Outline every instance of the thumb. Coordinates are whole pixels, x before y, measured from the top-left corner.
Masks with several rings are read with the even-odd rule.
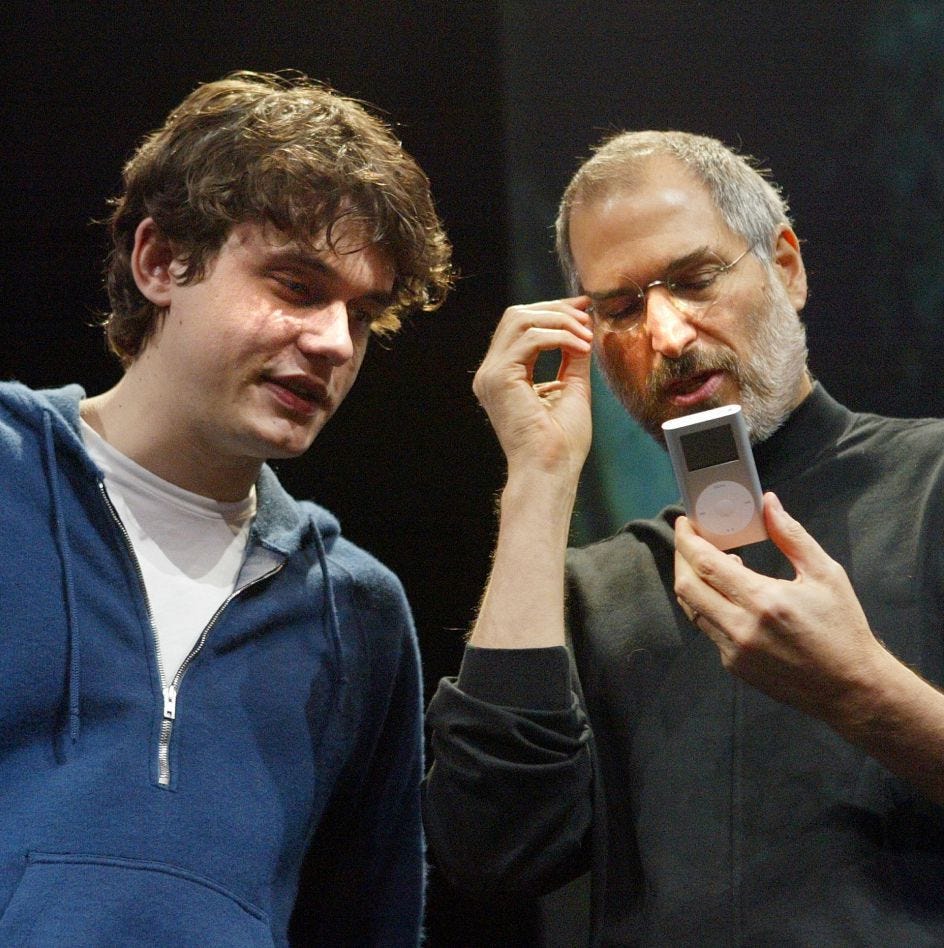
[[[768,491],[764,496],[765,523],[771,540],[791,563],[798,575],[816,572],[820,565],[829,561],[829,557],[818,543],[801,524],[787,513],[774,493]]]

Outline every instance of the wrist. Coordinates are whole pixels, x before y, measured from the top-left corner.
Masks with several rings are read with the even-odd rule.
[[[540,501],[572,502],[576,497],[580,476],[580,468],[561,470],[547,470],[540,467],[521,465],[509,466],[507,475],[501,498],[512,498],[516,500],[531,500],[536,503]]]
[[[524,442],[513,448],[503,443],[510,478],[514,476],[544,478],[576,483],[579,479],[587,458],[590,446],[589,440],[584,444],[576,444],[570,439],[556,440],[548,439],[540,443]]]
[[[863,750],[896,775],[910,782],[932,802],[944,806],[944,773],[940,764],[944,757],[944,694],[883,648],[884,655],[873,684],[860,689],[840,721],[832,725],[841,737]]]
[[[528,523],[537,536],[546,536],[550,533],[562,535],[566,539],[568,534],[577,494],[578,481],[547,474],[527,474],[522,473],[510,474],[499,499],[499,519],[501,524]]]
[[[854,680],[847,686],[828,719],[830,726],[840,734],[856,743],[860,743],[884,721],[899,716],[896,707],[906,696],[910,685],[919,678],[876,640],[873,660],[862,664]]]

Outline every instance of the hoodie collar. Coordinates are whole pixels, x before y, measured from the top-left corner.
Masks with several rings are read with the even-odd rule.
[[[261,543],[274,552],[287,556],[296,551],[304,541],[309,530],[313,527],[317,529],[326,545],[331,546],[340,533],[339,522],[328,511],[312,503],[300,504],[286,492],[269,466],[264,464],[256,484],[258,504],[252,532],[252,539]]]
[[[314,503],[299,505],[284,489],[270,466],[263,464],[256,484],[258,505],[253,527],[252,538],[285,557],[297,550],[314,522],[325,543],[330,547],[341,531],[336,517]],[[24,387],[23,412],[32,416],[37,395],[45,402],[44,410],[51,413],[50,420],[58,441],[72,450],[80,457],[84,467],[100,481],[102,473],[87,454],[81,434],[80,403],[87,395],[81,385],[73,384],[60,388],[34,392]]]

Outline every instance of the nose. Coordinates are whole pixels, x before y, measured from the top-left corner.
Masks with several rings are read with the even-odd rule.
[[[307,357],[325,359],[333,365],[341,365],[353,358],[354,352],[354,343],[351,335],[349,315],[344,301],[336,300],[313,309],[300,320],[300,330],[296,343],[298,347]]]
[[[645,304],[645,324],[653,350],[668,358],[675,359],[697,338],[697,331],[685,313],[677,307],[667,289],[662,285],[651,287],[646,295]]]

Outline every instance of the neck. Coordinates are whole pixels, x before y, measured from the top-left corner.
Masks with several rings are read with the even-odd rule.
[[[233,502],[245,499],[258,477],[263,461],[249,458],[228,459],[202,449],[198,440],[189,438],[181,423],[160,399],[151,399],[130,370],[113,388],[81,403],[80,412],[84,421],[115,449],[157,476],[190,492],[222,502]]]
[[[813,382],[812,377],[808,369],[804,369],[803,375],[800,385],[800,394],[795,403],[794,408],[804,400],[812,391]]]

